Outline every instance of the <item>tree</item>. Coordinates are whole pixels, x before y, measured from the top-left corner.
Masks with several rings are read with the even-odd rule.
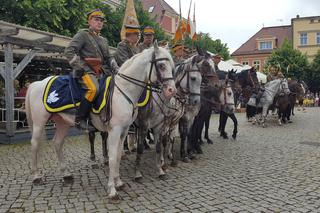
[[[320,50],[319,50],[316,55],[314,59],[309,68],[310,69],[307,69],[305,74],[304,79],[309,87],[309,90],[312,92],[319,92],[320,90]]]
[[[219,54],[223,57],[224,60],[226,60],[230,59],[230,56],[227,44],[223,44],[220,39],[213,40],[208,33],[201,33],[197,34],[197,39],[196,41],[192,41],[190,37],[185,38],[185,45],[191,49],[197,47],[195,46],[199,46],[201,48],[209,51],[216,54],[218,53]]]
[[[109,40],[111,46],[116,46],[120,39],[120,34],[125,8],[125,4],[114,10],[108,5],[99,0],[18,0],[7,0],[3,1],[0,1],[0,19],[6,21],[34,28],[41,30],[55,33],[71,37],[76,34],[78,30],[87,26],[86,13],[96,8],[100,8],[106,15],[106,22],[101,33]],[[166,38],[164,32],[161,28],[149,15],[146,11],[144,11],[140,1],[136,1],[135,4],[138,17],[141,26],[146,26],[148,25],[154,27],[157,39],[161,40]]]
[[[306,55],[304,55],[298,50],[294,49],[291,43],[286,39],[285,39],[281,47],[277,50],[273,51],[266,64],[266,68],[270,65],[276,66],[280,67],[281,71],[284,75],[285,77],[289,77],[299,79],[303,79],[305,75],[305,72],[308,68],[308,63]]]

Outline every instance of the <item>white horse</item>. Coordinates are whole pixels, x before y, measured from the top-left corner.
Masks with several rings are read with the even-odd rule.
[[[200,87],[202,79],[201,73],[204,61],[209,59],[199,55],[195,55],[186,60],[183,64],[176,68],[175,75],[175,79],[177,90],[177,97],[165,100],[162,94],[152,93],[152,99],[147,107],[140,108],[136,123],[138,127],[138,145],[136,162],[135,167],[135,180],[139,182],[142,178],[141,167],[141,161],[144,145],[144,140],[147,134],[148,129],[152,128],[153,130],[154,140],[156,144],[156,163],[160,179],[166,178],[166,174],[163,168],[164,164],[164,154],[163,156],[164,148],[162,143],[162,136],[168,131],[169,123],[168,123],[172,118],[173,114],[177,113],[179,117],[176,121],[183,115],[185,107],[176,108],[172,107],[171,103],[178,100],[175,99],[179,97],[179,102],[183,101],[183,105],[189,105],[193,104],[196,105],[200,103]]]
[[[119,170],[124,138],[126,137],[129,127],[135,119],[137,115],[137,103],[147,83],[152,86],[157,85],[161,88],[165,97],[169,98],[173,96],[176,92],[175,84],[173,78],[173,72],[174,64],[170,54],[165,48],[159,48],[155,41],[154,47],[134,56],[123,64],[115,78],[115,84],[114,93],[112,99],[112,117],[109,122],[105,123],[101,120],[100,116],[92,113],[90,114],[93,125],[100,131],[108,132],[109,177],[108,184],[108,197],[117,201],[119,198],[116,188],[122,188],[124,185],[120,178]],[[26,97],[26,108],[28,123],[30,124],[32,136],[31,142],[32,158],[32,171],[34,181],[42,181],[42,176],[37,169],[39,145],[46,122],[50,119],[56,122],[56,132],[53,141],[58,158],[60,170],[64,178],[73,178],[71,174],[66,169],[62,149],[65,137],[70,127],[74,125],[75,116],[64,112],[56,113],[51,113],[47,112],[42,101],[42,97],[49,78],[44,79],[44,80],[32,83],[29,88]]]
[[[250,99],[248,103],[249,106],[258,108],[262,108],[262,111],[260,119],[255,118],[255,120],[261,121],[258,123],[262,123],[263,127],[265,127],[265,122],[267,115],[268,110],[270,106],[271,106],[276,95],[278,95],[281,93],[287,94],[287,96],[290,92],[289,86],[288,85],[288,81],[285,79],[275,79],[275,80],[268,82],[265,86],[265,90],[258,104],[254,103],[257,101],[250,98]]]

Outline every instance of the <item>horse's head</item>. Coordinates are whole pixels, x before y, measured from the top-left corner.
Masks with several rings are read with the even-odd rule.
[[[235,111],[235,102],[233,90],[232,90],[230,82],[226,79],[224,83],[224,85],[222,85],[220,92],[219,100],[221,104],[222,108],[223,111],[229,114],[234,113]]]
[[[200,88],[202,80],[201,69],[201,64],[202,58],[197,55],[196,55],[186,59],[186,60],[183,64],[177,67],[176,78],[176,86],[178,89],[178,93],[185,95],[183,96],[188,96],[189,104],[194,105],[196,105],[200,103]]]
[[[157,41],[155,41],[151,60],[150,59],[151,66],[149,74],[149,81],[152,83],[156,83],[160,85],[164,94],[165,97],[169,97],[169,98],[175,95],[176,91],[175,83],[173,78],[174,74],[173,72],[174,70],[174,63],[172,58],[171,55],[167,49],[160,47],[158,47]]]
[[[289,88],[287,79],[280,79],[280,88],[279,86],[280,93],[288,94],[290,93],[290,89]]]

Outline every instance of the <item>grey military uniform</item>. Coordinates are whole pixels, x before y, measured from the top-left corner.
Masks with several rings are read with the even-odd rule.
[[[139,53],[139,51],[138,47],[133,47],[127,40],[123,40],[118,44],[117,49],[114,56],[115,56],[115,59],[118,65],[120,66],[126,61],[132,57],[134,55],[138,53]]]
[[[139,48],[139,52],[143,52],[142,51],[151,47],[153,47],[153,46],[152,42],[150,45],[146,45],[145,43],[140,43],[138,47]]]
[[[85,63],[84,58],[90,57],[97,58],[102,58],[102,66],[105,71],[111,68],[109,47],[107,39],[99,35],[94,33],[91,29],[87,29],[83,30],[80,30],[73,38],[65,50],[65,55],[74,70],[79,70],[83,69],[86,73],[95,74],[93,70]],[[114,62],[112,65],[114,66]]]

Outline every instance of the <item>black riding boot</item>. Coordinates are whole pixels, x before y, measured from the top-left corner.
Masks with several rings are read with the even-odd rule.
[[[78,108],[75,120],[75,125],[78,129],[83,130],[94,131],[95,129],[90,123],[89,125],[88,116],[89,114],[91,109],[92,103],[85,99],[83,99],[80,104],[79,108]]]

